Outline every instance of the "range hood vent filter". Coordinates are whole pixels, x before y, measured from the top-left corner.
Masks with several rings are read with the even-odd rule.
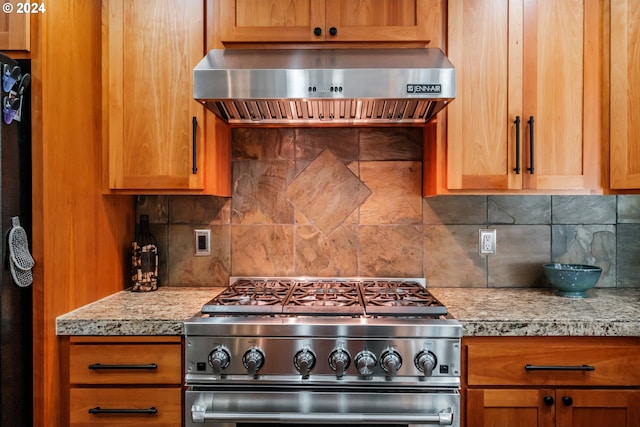
[[[335,50],[250,50],[228,49],[211,51],[194,70],[194,97],[230,124],[248,125],[271,124],[424,124],[455,98],[455,69],[439,49]]]
[[[248,101],[244,100],[215,102],[213,106],[214,111],[227,122],[231,124],[236,124],[266,122],[276,124],[332,122],[330,123],[349,123],[365,121],[369,123],[387,123],[397,121],[405,123],[424,123],[437,112],[436,108],[445,106],[432,101],[422,100],[404,100],[400,99],[386,100],[348,100],[311,100],[307,101],[295,100],[262,100]]]

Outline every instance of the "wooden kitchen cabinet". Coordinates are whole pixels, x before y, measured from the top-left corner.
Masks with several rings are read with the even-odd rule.
[[[640,189],[640,119],[640,56],[637,52],[640,48],[640,2],[627,0],[611,0],[610,51],[611,58],[610,113],[610,188],[615,189]]]
[[[25,13],[27,8],[30,12],[32,4],[41,5],[45,6],[44,2],[38,3],[20,2],[16,0],[3,1],[3,5],[11,5],[12,13],[1,12],[2,19],[0,19],[0,51],[30,51],[30,19],[31,13]],[[37,13],[45,13],[46,9],[43,10],[37,7]]]
[[[205,120],[205,108],[193,99],[193,68],[203,58],[205,37],[204,4],[202,0],[138,0],[132,1],[108,0],[103,3],[103,177],[105,192],[141,194],[157,193],[228,195],[230,178],[230,141],[224,130],[225,126],[219,123],[209,114]]]
[[[509,0],[498,1],[463,0],[448,3],[448,55],[457,71],[457,96],[447,109],[446,190],[519,191],[542,191],[567,190],[577,193],[601,192],[601,102],[602,10],[599,1]],[[517,117],[520,121],[519,138],[516,123]]]
[[[525,427],[609,427],[613,426],[626,427],[637,427],[640,423],[640,390],[632,390],[532,389],[470,389],[467,394],[467,412],[468,426],[481,427],[510,427],[514,426]]]
[[[640,345],[640,338],[564,337],[469,337],[463,339],[463,359],[467,369],[463,379],[466,408],[466,426],[471,427],[509,427],[515,425],[529,427],[607,427],[611,426],[640,427],[640,374],[635,364]],[[534,369],[526,370],[526,365],[531,365]]]
[[[221,0],[219,25],[221,42],[386,42],[390,41],[401,42],[414,41],[427,42],[433,39],[440,40],[441,0],[248,0]]]
[[[101,337],[71,336],[69,342],[69,425],[74,427],[102,425],[117,426],[149,425],[168,427],[180,427],[182,422],[182,383],[183,373],[181,337],[175,336],[141,337]]]

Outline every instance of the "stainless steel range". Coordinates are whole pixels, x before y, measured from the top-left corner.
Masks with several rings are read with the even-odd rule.
[[[298,426],[306,425],[405,426],[459,425],[460,351],[461,325],[447,315],[446,308],[428,292],[423,279],[355,278],[231,278],[231,285],[222,293],[203,306],[201,315],[186,322],[186,371],[185,426],[190,427],[206,424],[218,427],[271,427],[275,425]]]

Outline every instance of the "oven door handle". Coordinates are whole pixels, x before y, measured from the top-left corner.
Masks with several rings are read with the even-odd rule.
[[[357,423],[378,424],[421,424],[452,425],[454,416],[451,407],[434,414],[392,414],[370,413],[283,413],[276,412],[269,413],[206,412],[206,408],[199,405],[192,405],[191,412],[193,423],[205,423],[209,421],[220,422],[257,422],[272,423],[276,422],[287,423],[332,424],[353,424]]]

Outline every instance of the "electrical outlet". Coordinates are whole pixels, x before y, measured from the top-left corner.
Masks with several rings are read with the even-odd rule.
[[[496,254],[496,229],[479,229],[479,254],[481,255]]]
[[[194,229],[194,239],[195,237],[194,246],[194,256],[208,256],[211,254],[210,241],[210,229]]]

